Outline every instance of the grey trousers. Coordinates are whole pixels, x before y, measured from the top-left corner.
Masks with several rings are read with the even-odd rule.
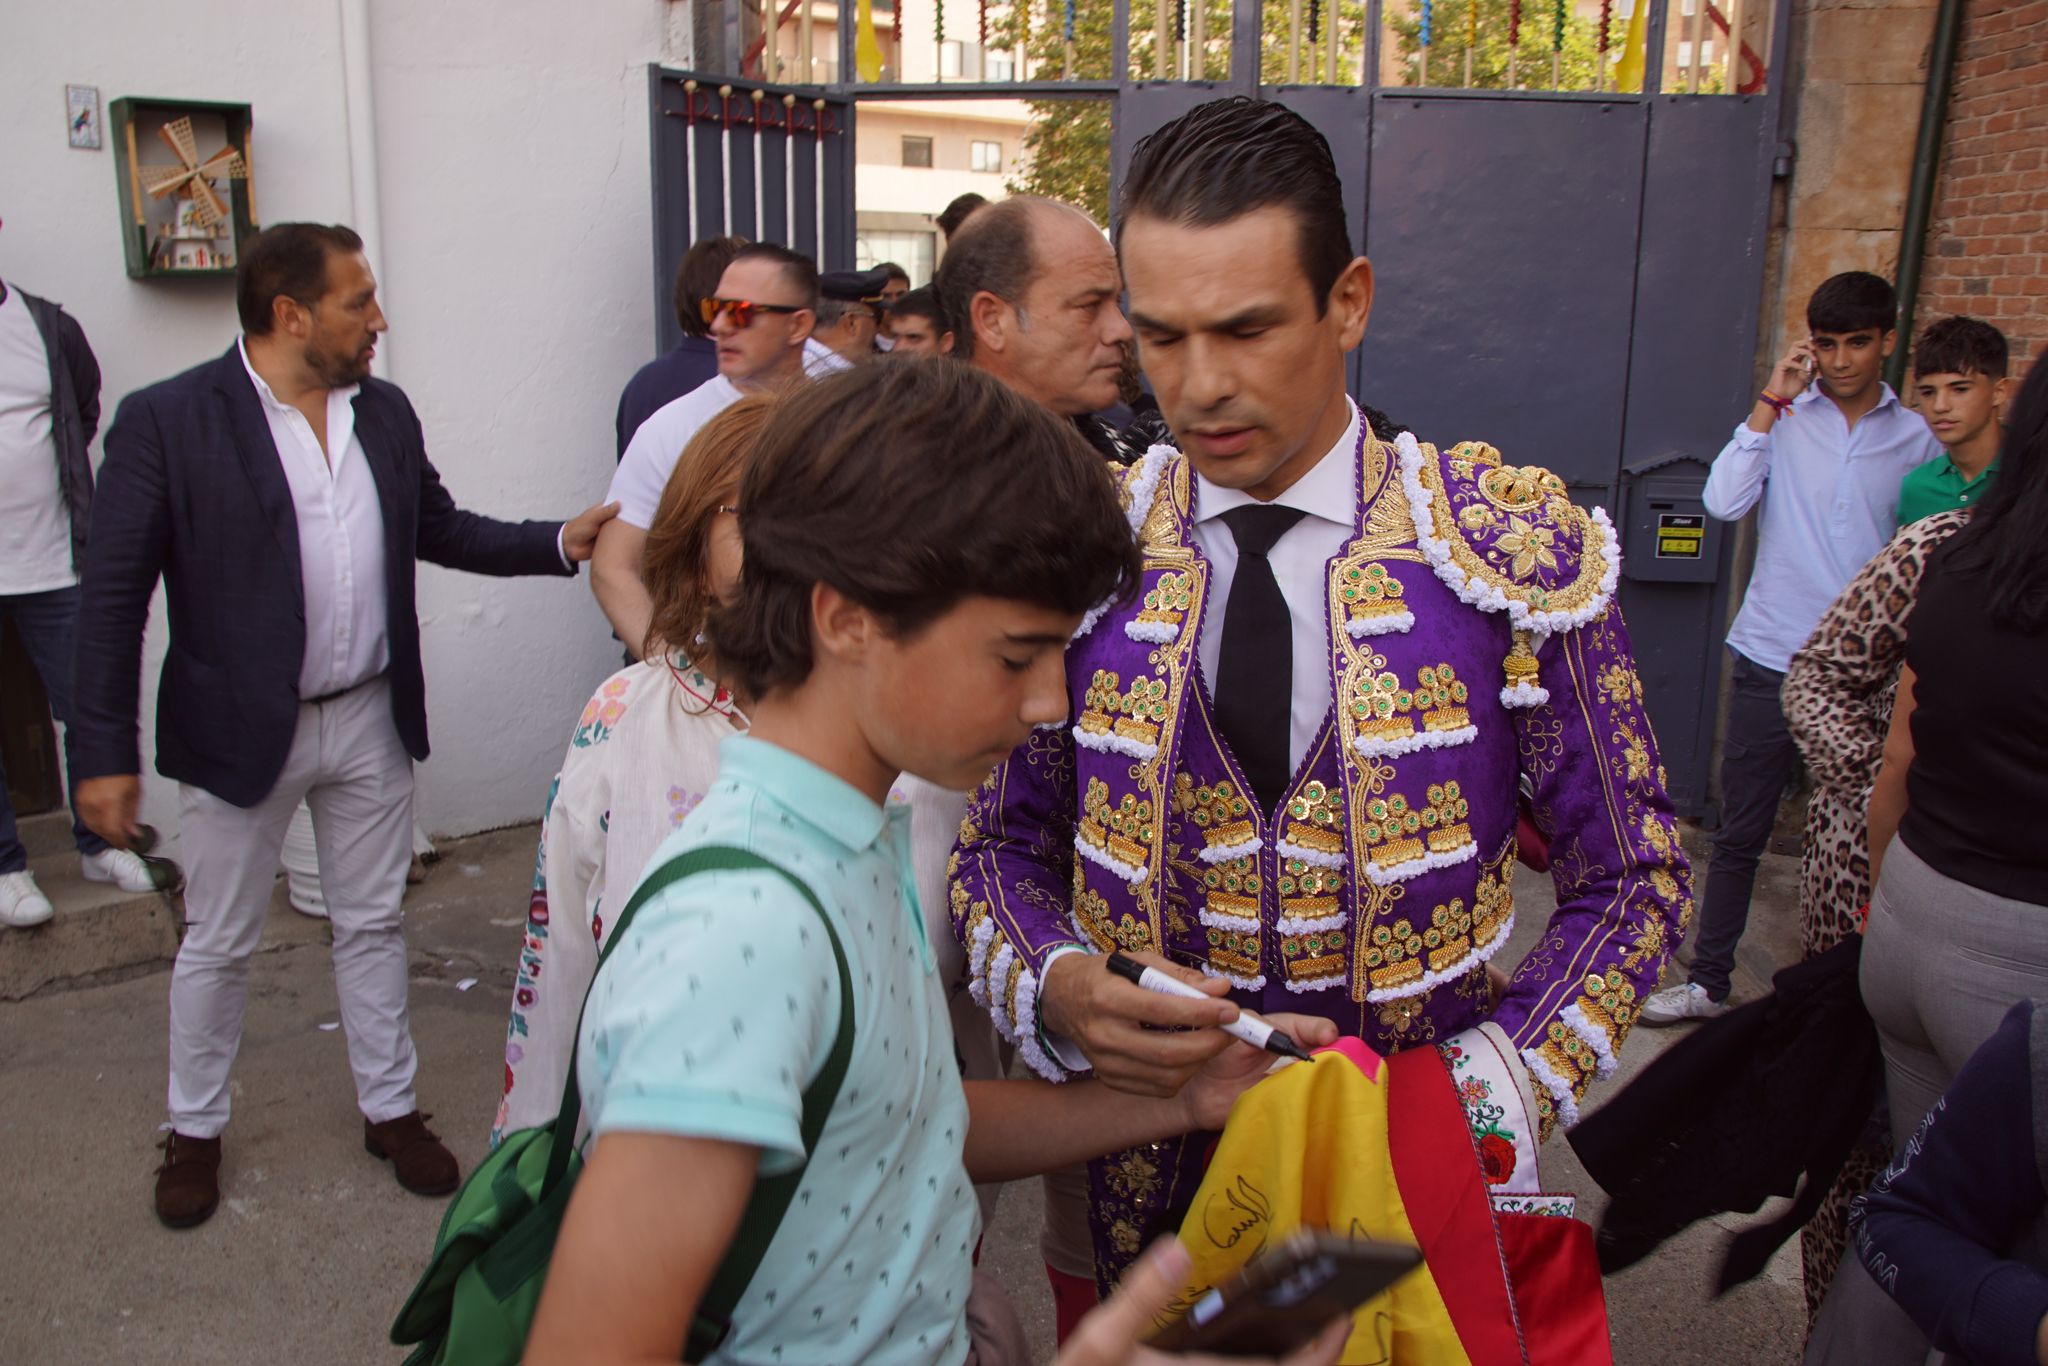
[[[1874,891],[1861,967],[1861,992],[1878,1030],[1884,1057],[1892,1132],[1897,1143],[1909,1137],[1966,1060],[1993,1033],[2006,1012],[2021,999],[2048,997],[2048,907],[1991,895],[1941,875],[1895,838],[1885,853],[1881,877]]]

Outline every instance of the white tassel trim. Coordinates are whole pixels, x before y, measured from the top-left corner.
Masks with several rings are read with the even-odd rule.
[[[1263,972],[1256,977],[1248,978],[1222,970],[1209,963],[1205,962],[1199,965],[1202,972],[1207,976],[1223,978],[1239,989],[1249,991],[1257,991],[1263,989],[1267,980]]]
[[[1407,735],[1391,739],[1362,736],[1353,737],[1353,748],[1363,757],[1390,757],[1431,749],[1451,748],[1470,743],[1478,738],[1476,726],[1468,725],[1457,729],[1432,731],[1419,730]]]
[[[1125,864],[1102,849],[1084,839],[1075,839],[1075,849],[1083,857],[1128,883],[1134,885],[1144,880],[1146,873],[1146,868]]]
[[[1490,943],[1471,952],[1454,964],[1442,970],[1425,972],[1423,977],[1395,988],[1368,990],[1367,1002],[1383,1002],[1423,994],[1446,982],[1454,980],[1468,973],[1476,966],[1488,962],[1506,943],[1513,927],[1513,913]]]
[[[1199,851],[1198,858],[1207,863],[1218,864],[1254,855],[1264,847],[1262,839],[1255,835],[1248,839],[1226,845],[1209,846]]]
[[[1424,456],[1412,433],[1402,432],[1396,439],[1402,482],[1416,530],[1417,545],[1439,579],[1452,588],[1460,599],[1486,612],[1505,612],[1516,627],[1553,632],[1574,628],[1595,619],[1607,606],[1618,580],[1620,561],[1618,538],[1604,509],[1596,506],[1588,511],[1595,531],[1581,553],[1600,553],[1605,566],[1598,588],[1589,601],[1574,611],[1541,611],[1489,584],[1476,582],[1453,560],[1450,542],[1436,535],[1431,498],[1420,478]]]
[[[1134,538],[1139,535],[1149,514],[1167,464],[1180,453],[1169,445],[1154,445],[1141,459],[1126,486],[1129,499],[1124,513]],[[1110,609],[1113,603],[1106,599],[1087,612],[1070,640],[1078,640],[1087,635]]]
[[[1385,886],[1409,880],[1430,870],[1452,867],[1476,858],[1477,848],[1476,843],[1468,842],[1455,850],[1445,853],[1429,850],[1423,857],[1388,867],[1367,863],[1364,868],[1366,877],[1377,885]]]
[[[1571,1088],[1534,1049],[1522,1049],[1520,1056],[1532,1077],[1541,1082],[1552,1098],[1558,1119],[1564,1127],[1569,1128],[1578,1124],[1580,1114]]]
[[[1318,917],[1298,917],[1285,914],[1277,919],[1275,928],[1282,934],[1294,936],[1318,933],[1340,929],[1347,923],[1348,915],[1340,911],[1331,915]]]
[[[1545,704],[1551,699],[1547,688],[1521,681],[1510,687],[1501,689],[1500,698],[1503,707],[1511,709],[1537,707]]]
[[[1398,613],[1377,615],[1368,617],[1353,617],[1346,622],[1346,631],[1354,640],[1386,634],[1406,633],[1415,626],[1415,618],[1412,613],[1404,610]]]
[[[1200,922],[1207,927],[1234,930],[1240,932],[1256,933],[1261,927],[1257,919],[1209,909],[1205,907],[1197,913]]]
[[[1162,621],[1144,621],[1135,618],[1126,622],[1124,626],[1125,633],[1131,640],[1159,644],[1167,644],[1176,640],[1180,632],[1179,624]]]
[[[1342,853],[1332,853],[1299,845],[1283,838],[1276,842],[1276,849],[1281,858],[1295,860],[1310,866],[1333,869],[1342,869],[1348,861]]]
[[[1618,1067],[1618,1060],[1605,1033],[1588,1018],[1579,1003],[1574,1002],[1561,1012],[1561,1018],[1596,1055],[1597,1063],[1595,1074],[1598,1080],[1610,1079]]]
[[[1116,753],[1147,762],[1158,754],[1158,745],[1139,741],[1113,732],[1092,732],[1077,725],[1072,728],[1073,738],[1079,746],[1098,752]]]
[[[1345,981],[1345,974],[1339,973],[1304,981],[1292,979],[1287,980],[1284,984],[1287,990],[1298,994],[1314,991],[1326,990],[1343,985]]]

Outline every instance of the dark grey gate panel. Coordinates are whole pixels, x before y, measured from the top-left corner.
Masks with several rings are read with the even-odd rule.
[[[681,338],[668,304],[675,270],[694,239],[726,233],[786,245],[813,257],[823,270],[847,267],[853,262],[852,101],[809,88],[778,87],[650,67],[655,244],[654,261],[659,346],[665,351]],[[821,204],[824,251],[819,251]],[[764,94],[758,106],[751,96],[756,89]],[[824,193],[818,192],[821,161]]]
[[[1482,439],[1497,445],[1511,462],[1545,464],[1590,498],[1607,502],[1614,486],[1624,411],[1636,245],[1646,119],[1642,103],[1405,94],[1375,97],[1365,246],[1375,266],[1377,292],[1363,350],[1364,396],[1431,441]]]
[[[1146,82],[1134,84],[1117,96],[1113,108],[1111,132],[1111,212],[1114,217],[1119,194],[1138,141],[1201,104],[1232,94],[1231,88],[1221,83]]]

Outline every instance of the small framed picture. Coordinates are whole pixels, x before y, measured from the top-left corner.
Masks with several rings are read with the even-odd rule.
[[[66,85],[66,92],[69,144],[74,149],[99,150],[102,145],[102,123],[100,90],[96,86]]]

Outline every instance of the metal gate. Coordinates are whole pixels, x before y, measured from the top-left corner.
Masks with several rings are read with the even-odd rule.
[[[853,264],[853,128],[859,102],[872,99],[1110,99],[1112,196],[1138,140],[1198,103],[1229,93],[1258,94],[1295,107],[1331,141],[1358,249],[1372,257],[1379,286],[1368,334],[1353,363],[1352,388],[1430,441],[1488,440],[1513,460],[1554,468],[1581,501],[1608,505],[1624,533],[1624,602],[1675,802],[1684,814],[1706,813],[1732,545],[1696,507],[1706,465],[1747,403],[1759,322],[1789,0],[1733,0],[1640,0],[1618,26],[1611,1],[1412,0],[1287,0],[1161,0],[1135,9],[1125,0],[1017,9],[976,0],[933,0],[934,33],[909,34],[899,3],[840,8],[830,0],[768,0],[726,13],[746,80],[655,71],[656,297],[662,298],[691,235],[683,211],[694,192],[699,233],[730,229],[814,251],[821,201],[825,267]],[[1008,79],[901,80],[929,35],[945,65],[945,32],[980,34],[973,70],[995,69],[996,43],[1018,36]],[[794,35],[816,4],[833,17],[824,43]],[[1089,13],[1108,38],[1088,56]],[[785,86],[767,78],[823,74],[830,80]],[[777,108],[796,111],[795,133],[777,122]],[[799,213],[785,211],[790,164]],[[1704,529],[1689,541],[1669,527]]]

